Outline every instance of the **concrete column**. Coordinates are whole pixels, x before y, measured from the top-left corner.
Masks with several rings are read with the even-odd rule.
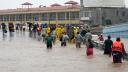
[[[39,14],[39,22],[40,24],[42,20],[42,16],[40,12]]]
[[[71,25],[71,12],[69,10],[69,22]]]
[[[65,24],[67,24],[66,19],[67,21],[67,12],[65,12]]]
[[[10,20],[10,14],[9,16],[9,22]]]
[[[99,19],[98,17],[99,21],[99,24],[102,25],[102,8],[98,8],[99,12],[98,10],[99,14]]]
[[[17,15],[13,15],[15,16],[15,21],[17,21],[16,18]]]
[[[56,28],[58,24],[59,19],[58,21],[58,13],[56,11]]]
[[[48,19],[47,17],[48,24],[50,24],[50,13],[48,13],[47,15]]]
[[[26,23],[26,13],[24,16],[24,23]]]

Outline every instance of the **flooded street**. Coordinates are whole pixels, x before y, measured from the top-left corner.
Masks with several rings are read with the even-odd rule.
[[[76,46],[72,44],[68,44],[67,47],[61,47],[59,42],[58,40],[55,46],[53,46],[53,49],[46,49],[46,47],[44,43],[43,42],[33,38],[29,38],[28,33],[24,34],[24,35],[20,33],[15,33],[14,37],[9,37],[9,35],[7,35],[4,39],[0,31],[0,72],[128,72],[128,62],[124,60],[122,64],[113,64],[112,62],[112,58],[107,57],[109,56],[104,56],[102,51],[95,49],[94,50],[94,56],[92,57],[87,57],[86,54],[86,49],[84,45],[79,49],[74,47]]]

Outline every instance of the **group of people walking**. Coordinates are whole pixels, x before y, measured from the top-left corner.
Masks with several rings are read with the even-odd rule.
[[[122,58],[123,60],[124,56],[128,55],[127,54],[125,50],[123,42],[121,42],[121,39],[119,37],[115,40],[117,41],[112,41],[111,38],[111,36],[108,36],[108,39],[104,40],[106,41],[103,41],[104,39],[101,40],[105,43],[103,44],[104,46],[104,54],[107,55],[105,54],[109,55],[110,58],[112,55],[113,59],[113,63],[122,63]],[[76,48],[81,48],[81,44],[85,44],[87,49],[86,52],[87,56],[93,55],[93,49],[95,46],[92,39],[92,35],[90,31],[91,30],[83,30],[85,29],[82,30],[77,32],[77,33],[74,37],[73,39],[75,39],[75,42]],[[68,41],[69,42],[70,42],[69,38],[70,38],[66,32],[63,32],[61,36],[60,35],[61,46],[66,46]],[[50,33],[47,38],[46,36],[46,41],[47,41],[46,45],[47,43],[47,48],[50,48],[48,47],[52,48],[52,41],[51,43],[52,39],[52,34],[50,38]],[[48,43],[51,42],[50,44]],[[86,34],[83,34],[84,33]]]
[[[126,55],[127,57],[127,54],[125,50],[124,45],[120,38],[119,37],[115,40],[117,41],[112,41],[111,38],[111,36],[108,36],[108,40],[107,38],[104,42],[104,53],[105,55],[109,55],[110,58],[112,54],[113,58],[113,63],[122,63],[122,58],[123,60]]]
[[[85,45],[87,49],[86,52],[87,56],[93,55],[93,48],[96,46],[93,44],[92,35],[89,29],[73,27],[66,27],[66,28],[62,26],[58,26],[55,28],[56,27],[50,28],[52,27],[48,26],[44,28],[41,25],[37,24],[28,24],[28,29],[30,38],[31,37],[35,37],[36,38],[37,36],[39,41],[40,40],[43,38],[43,42],[46,43],[46,47],[48,48],[52,48],[53,46],[54,45],[55,45],[57,40],[59,40],[61,42],[61,46],[65,47],[67,46],[67,42],[71,43],[75,43],[76,48],[81,48],[81,44]],[[122,59],[128,54],[125,51],[125,49],[123,43],[122,43],[120,38],[118,37],[114,43],[111,39],[111,36],[108,36],[108,39],[105,40],[103,46],[104,44],[104,53],[105,55],[109,55],[111,57],[112,54],[113,58],[113,63],[122,63]],[[16,27],[17,28],[14,28],[14,24],[13,23],[9,23],[8,26],[10,34],[15,31],[13,30],[16,29],[16,31],[20,31],[18,30],[21,29],[21,25],[17,24]],[[6,32],[7,34],[7,27],[5,23],[2,23],[1,25],[3,33],[4,36]],[[22,26],[22,30],[24,31],[26,30],[26,26],[25,28],[23,24]],[[100,38],[100,40],[104,40],[102,35]]]
[[[14,24],[13,23],[9,23],[8,26],[4,23],[2,23],[1,26],[3,34],[4,37],[5,35],[5,34],[9,31],[10,35],[11,37],[12,35],[12,34],[14,31]],[[8,30],[7,31],[7,28],[10,29]]]
[[[49,32],[46,36],[45,39],[47,48],[52,48],[53,44],[55,44],[56,39],[57,39],[61,42],[61,46],[64,47],[68,46],[67,45],[67,41],[69,43],[75,43],[76,48],[81,48],[81,44],[82,44],[86,45],[87,49],[87,56],[93,55],[93,51],[94,45],[92,41],[92,35],[90,31],[90,30],[87,29],[77,30],[76,34],[74,34],[74,36],[69,37],[71,36],[67,34],[69,33],[65,31],[67,30],[63,30],[63,32],[59,35],[61,36],[57,36],[57,33],[56,34],[52,32],[55,32],[53,31],[58,32],[56,30],[56,29],[50,32],[50,31],[47,31],[48,30],[49,30],[49,28],[47,29],[46,30],[46,33]],[[44,37],[44,34],[43,35]]]

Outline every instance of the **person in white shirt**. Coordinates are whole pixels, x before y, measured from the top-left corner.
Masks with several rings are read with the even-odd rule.
[[[68,39],[69,41],[69,37],[66,33],[65,31],[63,36],[62,34],[62,37],[61,46],[66,46],[67,44]]]

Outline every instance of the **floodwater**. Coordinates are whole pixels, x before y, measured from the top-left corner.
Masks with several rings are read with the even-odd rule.
[[[69,43],[67,47],[61,47],[59,41],[56,42],[56,45],[53,46],[53,49],[46,49],[46,48],[45,44],[41,41],[36,40],[38,39],[28,37],[28,33],[25,33],[24,35],[20,33],[15,33],[15,35],[11,37],[10,38],[8,34],[7,36],[3,38],[2,35],[2,33],[0,33],[0,72],[128,72],[128,62],[124,60],[122,64],[113,64],[112,62],[112,58],[108,57],[109,56],[104,56],[102,51],[95,49],[94,50],[94,56],[90,57],[87,57],[86,54],[86,49],[84,45],[82,45],[82,48],[75,48],[75,45]]]

